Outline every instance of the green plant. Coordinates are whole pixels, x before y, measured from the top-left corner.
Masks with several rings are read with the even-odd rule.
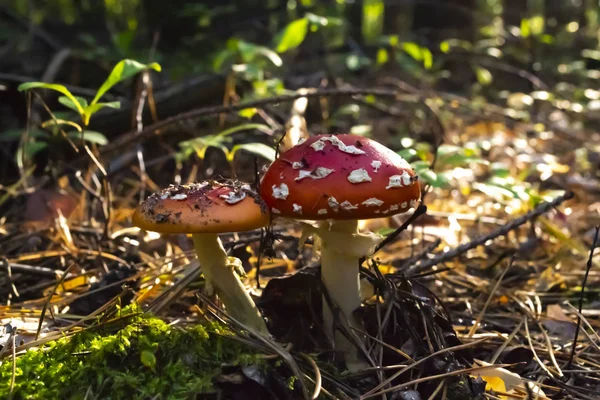
[[[270,161],[275,160],[275,149],[262,143],[254,142],[238,144],[228,147],[232,142],[231,135],[244,130],[257,130],[266,133],[272,132],[270,128],[264,124],[248,123],[231,128],[214,135],[208,135],[181,142],[179,144],[181,150],[177,155],[177,160],[182,161],[188,159],[194,154],[202,161],[209,147],[219,148],[225,155],[232,168],[237,151],[244,150],[262,157]]]
[[[64,85],[40,82],[29,82],[19,85],[18,90],[23,91],[39,88],[53,90],[63,94],[57,100],[62,104],[78,113],[84,127],[89,125],[91,116],[104,107],[119,108],[120,102],[99,102],[100,98],[115,85],[147,69],[153,69],[157,71],[161,71],[160,65],[156,63],[147,64],[143,64],[134,60],[126,59],[117,63],[106,80],[97,91],[95,96],[89,104],[87,99],[73,95]],[[72,122],[67,125],[73,125]]]
[[[437,148],[435,168],[431,170],[431,163],[434,157],[430,144],[426,143],[410,144],[409,148],[403,149],[397,153],[409,161],[421,180],[435,188],[449,188],[453,177],[459,169],[467,167],[474,164],[487,164],[488,162],[480,158],[480,149],[476,147],[462,147],[453,145],[443,144]]]
[[[160,71],[161,67],[158,63],[143,64],[133,60],[126,59],[117,63],[107,78],[97,91],[93,99],[89,102],[85,98],[73,95],[64,85],[52,83],[36,82],[29,82],[19,85],[18,90],[23,91],[38,89],[49,89],[63,94],[57,99],[61,104],[78,114],[81,123],[70,120],[69,113],[56,112],[51,114],[52,118],[42,123],[40,128],[33,129],[26,133],[28,140],[24,140],[16,153],[17,164],[21,165],[24,158],[30,158],[37,153],[66,139],[74,146],[73,141],[78,138],[82,141],[99,145],[105,145],[108,141],[104,134],[86,129],[92,116],[104,107],[119,108],[121,104],[117,101],[113,102],[99,102],[103,95],[118,83],[148,69]],[[0,135],[0,142],[12,142],[22,139],[24,134],[22,129],[4,131]],[[74,129],[64,131],[63,127]]]

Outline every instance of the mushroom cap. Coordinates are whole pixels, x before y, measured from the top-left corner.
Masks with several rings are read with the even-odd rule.
[[[245,231],[259,228],[269,224],[270,216],[268,208],[260,198],[249,186],[236,182],[223,183],[211,181],[205,181],[197,183],[182,185],[171,185],[167,188],[151,195],[141,204],[137,208],[132,216],[133,224],[145,230],[163,233],[219,233]]]
[[[421,194],[417,176],[408,162],[395,152],[375,141],[361,136],[349,134],[314,136],[282,153],[270,166],[261,182],[261,196],[270,208],[273,214],[291,218],[313,220],[336,219],[342,220],[378,218],[404,212],[415,206]]]

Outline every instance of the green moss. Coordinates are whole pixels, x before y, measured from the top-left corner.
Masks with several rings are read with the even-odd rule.
[[[128,325],[114,332],[107,333],[87,331],[49,343],[41,349],[31,350],[17,357],[15,383],[13,391],[13,399],[80,399],[89,398],[116,399],[146,399],[150,398],[171,399],[194,398],[194,395],[214,391],[212,379],[219,374],[222,363],[249,365],[260,363],[259,358],[248,348],[226,336],[232,334],[225,326],[213,323],[181,328],[170,326],[160,319],[146,316],[133,316]],[[8,398],[12,373],[12,359],[4,359],[0,368],[0,398]]]

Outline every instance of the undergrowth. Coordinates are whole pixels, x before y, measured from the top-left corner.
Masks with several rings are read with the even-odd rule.
[[[246,346],[231,339],[232,333],[224,326],[213,322],[185,327],[171,326],[160,319],[146,315],[135,316],[129,325],[110,333],[86,331],[51,342],[40,348],[30,350],[16,358],[12,399],[122,399],[144,399],[153,398],[170,399],[195,398],[198,394],[214,393],[213,379],[218,375],[223,364],[247,365],[260,363],[259,358]],[[11,394],[11,382],[13,375],[13,360],[5,359],[0,366],[0,398],[9,398]]]

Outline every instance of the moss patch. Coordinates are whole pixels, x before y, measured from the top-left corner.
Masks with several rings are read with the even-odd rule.
[[[158,318],[134,316],[129,324],[116,332],[106,333],[88,331],[51,342],[42,348],[28,351],[16,358],[16,371],[13,399],[77,399],[92,398],[115,399],[146,399],[151,398],[170,399],[193,398],[197,394],[214,392],[212,379],[220,373],[222,363],[240,364],[244,365],[261,363],[251,349],[228,337],[233,334],[225,327],[215,323],[210,323],[182,328],[170,326]],[[12,373],[12,359],[5,358],[0,367],[0,398],[8,398]]]

